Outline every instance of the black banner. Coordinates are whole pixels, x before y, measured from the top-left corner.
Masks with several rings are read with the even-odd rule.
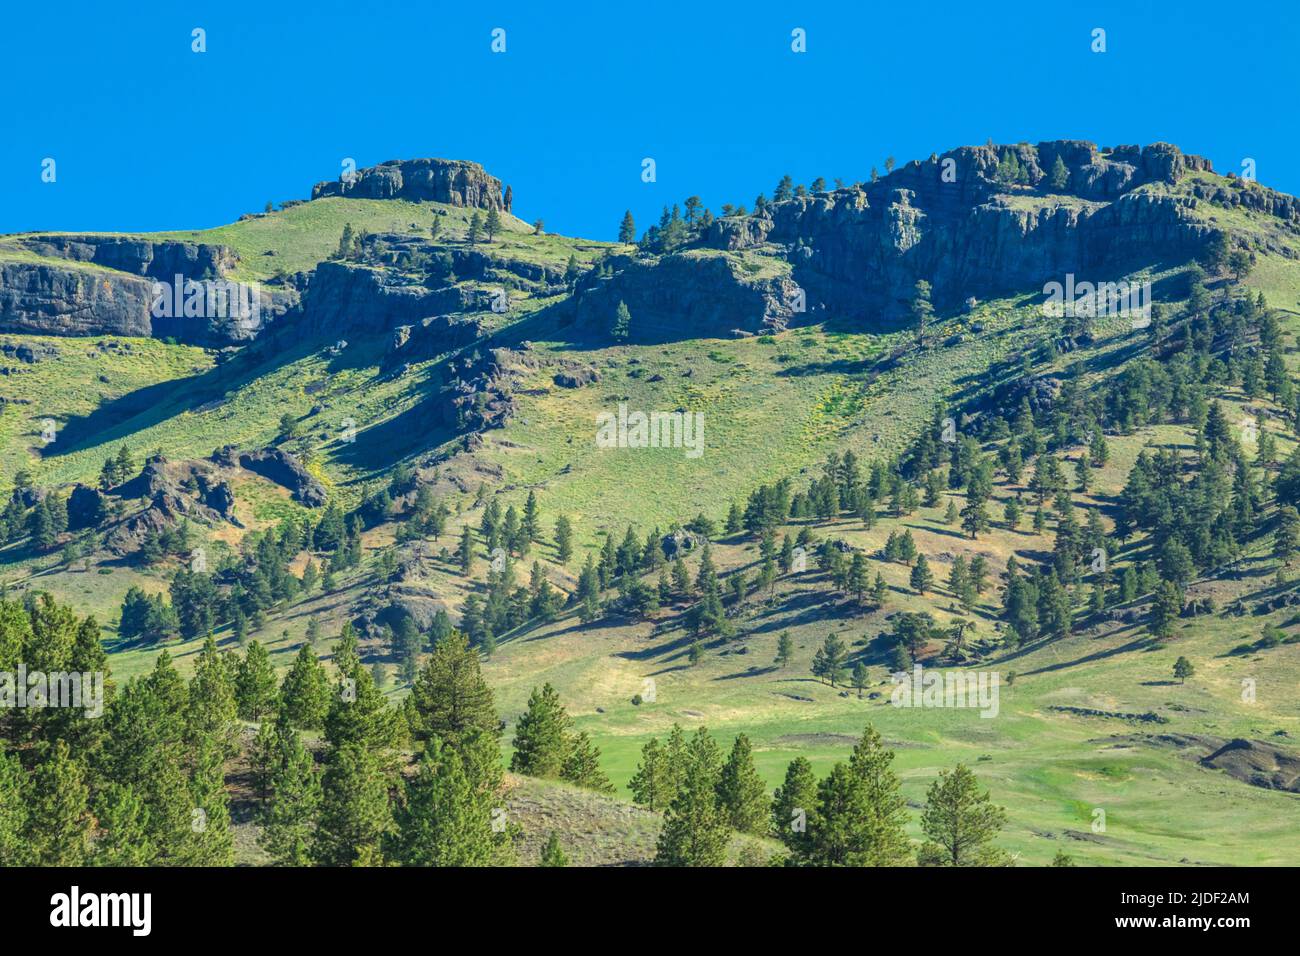
[[[840,924],[847,931],[923,925],[964,933],[1022,931],[1042,926],[1072,941],[1130,936],[1183,941],[1194,935],[1224,943],[1259,930],[1278,932],[1287,924],[1292,872],[1280,870],[1085,869],[754,869],[698,870],[643,868],[614,873],[587,869],[551,870],[521,868],[467,870],[238,868],[234,869],[33,869],[0,871],[7,927],[22,939],[37,933],[111,939],[127,945],[177,941],[219,943],[256,939],[261,943],[376,941],[376,933],[401,932],[402,921],[499,928],[506,933],[581,925],[584,934],[625,930],[638,912],[656,924],[681,918],[695,924],[712,905],[725,904],[726,919],[708,920],[719,932],[764,940],[775,918],[791,927]]]

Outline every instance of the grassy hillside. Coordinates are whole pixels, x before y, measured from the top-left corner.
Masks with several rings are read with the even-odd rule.
[[[845,758],[869,722],[895,751],[916,839],[920,807],[937,772],[965,762],[1011,819],[1000,842],[1026,864],[1043,865],[1062,848],[1084,864],[1300,864],[1293,824],[1298,794],[1252,784],[1249,769],[1200,764],[1224,740],[1264,741],[1294,750],[1300,722],[1292,691],[1300,674],[1299,618],[1288,607],[1236,616],[1226,608],[1282,595],[1269,524],[1249,540],[1235,569],[1192,582],[1187,596],[1214,599],[1215,612],[1178,619],[1172,638],[1156,642],[1145,629],[1146,599],[1091,615],[1083,607],[1069,636],[1016,646],[1000,617],[1003,567],[1051,560],[1058,518],[1034,532],[1030,466],[1018,481],[997,473],[989,506],[992,528],[974,539],[944,517],[965,495],[945,490],[938,503],[896,516],[882,500],[874,528],[857,518],[789,519],[776,535],[807,532],[864,554],[889,587],[879,610],[837,593],[814,564],[726,606],[737,636],[694,643],[680,597],[638,622],[613,612],[583,626],[575,608],[502,634],[483,667],[510,736],[533,688],[549,681],[598,748],[619,800],[515,776],[508,804],[525,829],[521,863],[532,863],[551,828],[560,831],[575,862],[640,865],[652,859],[659,816],[629,805],[627,783],[649,738],[706,725],[724,746],[739,732],[750,736],[764,783],[777,786],[794,756],[806,756],[820,775]],[[728,339],[695,337],[653,345],[595,341],[549,295],[523,296],[507,318],[486,314],[481,340],[394,368],[390,331],[354,336],[342,355],[291,326],[233,355],[151,340],[0,336],[42,350],[40,362],[9,361],[0,410],[0,489],[24,470],[42,488],[95,483],[104,460],[126,444],[139,460],[157,449],[173,461],[204,458],[225,444],[257,449],[278,442],[282,415],[292,416],[302,435],[288,444],[335,501],[351,509],[408,465],[448,509],[441,537],[401,542],[405,500],[362,532],[362,565],[338,572],[333,586],[279,603],[250,628],[283,674],[314,620],[330,641],[361,610],[389,600],[395,585],[418,588],[459,622],[469,596],[487,590],[486,543],[478,532],[487,498],[521,510],[531,490],[540,502],[541,538],[514,568],[524,584],[532,564],[567,596],[585,560],[630,525],[641,540],[702,515],[718,523],[759,484],[789,478],[803,491],[829,454],[853,450],[864,466],[895,462],[940,412],[983,407],[1014,378],[1076,379],[1091,397],[1151,351],[1147,337],[1124,320],[1097,323],[1092,339],[1076,350],[1031,294],[981,303],[967,314],[938,317],[929,349],[912,348],[911,337],[813,322],[774,334]],[[334,253],[343,227],[426,237],[437,219],[443,243],[463,242],[469,211],[437,204],[326,198],[214,229],[156,236],[226,244],[240,255],[237,278],[262,281],[310,269]],[[149,564],[105,556],[91,534],[79,561],[17,541],[0,549],[0,581],[17,590],[47,590],[98,620],[119,682],[148,671],[162,647],[118,640],[118,609],[129,586],[164,595],[183,560],[177,555]],[[894,708],[885,636],[899,612],[928,611],[941,627],[968,620],[969,670],[996,671],[1003,679],[996,719],[971,710]],[[1284,253],[1298,242],[1264,215],[1217,206],[1199,214],[1260,239],[1259,256],[1244,283],[1281,314],[1285,364],[1293,375],[1300,366],[1300,266]],[[1167,448],[1195,457],[1195,429],[1164,422],[1106,436],[1111,457],[1069,501],[1113,534],[1118,498],[1141,451]],[[426,425],[429,406],[476,361],[505,345],[516,348],[495,373],[511,408],[497,426],[469,436]],[[623,404],[643,412],[688,410],[704,416],[704,451],[597,448],[596,417]],[[196,528],[201,543],[223,556],[284,518],[318,517],[272,482],[246,473],[231,479],[240,524]],[[612,247],[543,233],[508,215],[491,254],[562,272],[571,257],[587,269]],[[1232,422],[1257,417],[1284,460],[1297,445],[1288,410],[1243,392],[1225,373],[1211,391]],[[812,677],[813,655],[831,632],[868,668],[864,693]],[[711,549],[724,585],[739,572],[752,582],[763,562],[753,536],[719,533]],[[935,590],[918,595],[906,565],[882,557],[887,537],[906,529],[933,568]],[[973,608],[963,609],[945,584],[954,559],[985,558],[991,581]],[[362,645],[366,664],[382,664],[390,701],[404,698],[396,650],[373,636]],[[574,524],[574,557],[561,565],[552,532],[561,515]],[[476,542],[476,571],[464,577],[453,553],[466,526]],[[165,642],[182,673],[191,671],[200,640]],[[1114,562],[1144,560],[1149,543],[1141,534],[1115,547]],[[261,863],[250,824],[237,832],[241,860]],[[1288,637],[1274,646],[1243,651],[1268,625]],[[1013,497],[1027,502],[1018,527],[1007,527],[1002,508]],[[775,664],[780,633],[793,637],[794,659]],[[575,369],[597,373],[576,388],[556,380]],[[393,570],[414,548],[423,550],[418,571]],[[1171,676],[1178,656],[1197,667],[1184,683]],[[293,558],[294,573],[328,556],[304,551]],[[936,668],[946,648],[937,640],[921,656]],[[1059,449],[1068,477],[1083,448]],[[40,439],[43,419],[57,422],[56,442]],[[358,442],[341,440],[344,421],[356,422]],[[220,627],[221,646],[236,649],[231,628]],[[1178,267],[1153,276],[1178,286]],[[1232,291],[1221,277],[1210,295]]]

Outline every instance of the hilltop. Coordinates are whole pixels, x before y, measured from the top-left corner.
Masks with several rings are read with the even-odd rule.
[[[282,673],[310,636],[321,655],[348,625],[396,703],[447,621],[471,633],[509,734],[535,686],[553,683],[622,795],[649,737],[703,725],[726,741],[746,733],[769,789],[798,755],[824,774],[873,722],[892,748],[913,810],[938,770],[966,762],[1012,816],[1004,843],[1029,863],[1047,863],[1060,847],[1092,863],[1296,863],[1285,821],[1296,805],[1296,590],[1274,539],[1300,486],[1286,478],[1300,418],[1293,388],[1300,309],[1300,202],[1165,144],[1109,147],[1068,141],[962,147],[836,186],[783,182],[751,206],[708,210],[690,196],[630,243],[559,237],[515,217],[511,188],[473,162],[424,159],[385,162],[218,229],[145,235],[32,233],[0,237],[0,485],[9,496],[0,574],[12,594],[45,591],[97,619],[119,681],[148,671],[164,647],[187,673],[210,627],[224,649],[261,641]],[[907,660],[943,670],[1014,672],[995,721],[972,712],[889,707],[900,621],[930,615]],[[703,414],[705,451],[596,447],[596,416],[619,409]],[[628,816],[630,846],[593,854],[601,862],[646,861],[655,817],[525,780],[518,797],[538,819]],[[177,277],[257,286],[260,318],[154,315],[155,285]],[[1044,286],[1068,280],[1150,286],[1150,315],[1051,314]],[[1055,573],[1066,608],[1023,634],[1006,605],[1014,581]],[[680,556],[695,583],[707,541],[724,617],[700,623],[704,592],[660,581]],[[858,689],[811,673],[829,632],[865,674]],[[135,588],[174,614],[124,634],[124,599]],[[853,592],[831,552],[883,579],[884,601]],[[936,578],[924,591],[889,543],[906,532]],[[1163,583],[1177,584],[1176,618],[1161,635],[1149,629]],[[1158,461],[1145,481],[1186,483],[1194,492],[1134,490],[1139,459]],[[986,579],[973,597],[952,574],[980,559]],[[581,575],[589,556],[601,571],[593,612]],[[786,538],[807,556],[802,571],[777,560]],[[1186,684],[1171,679],[1178,656],[1197,665]],[[776,664],[781,633],[792,642],[788,660]],[[1231,448],[1208,422],[1231,425]]]

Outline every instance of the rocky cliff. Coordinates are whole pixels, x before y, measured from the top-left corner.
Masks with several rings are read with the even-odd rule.
[[[642,343],[693,337],[727,337],[781,330],[794,318],[799,287],[785,275],[755,276],[746,274],[739,262],[730,256],[690,251],[653,260],[616,257],[609,262],[612,275],[589,273],[579,285],[569,309],[582,326],[602,335],[611,327],[619,301],[624,302],[634,318],[629,339]]]
[[[503,193],[501,181],[487,173],[481,165],[472,162],[435,159],[415,159],[402,161],[394,160],[358,171],[338,181],[318,183],[312,190],[312,200],[331,195],[373,199],[404,199],[412,201],[432,201],[459,206],[510,211],[510,203]]]
[[[226,246],[113,235],[32,235],[14,237],[15,248],[42,258],[0,259],[0,331],[70,336],[112,334],[131,336],[169,337],[186,344],[216,347],[241,344],[251,340],[269,323],[297,304],[297,294],[290,286],[237,289],[224,278],[239,258]],[[200,283],[204,305],[194,309],[155,309],[160,284],[174,287],[180,275],[183,301],[187,282]],[[229,305],[241,292],[257,300],[256,315],[243,315]],[[217,295],[226,297],[218,307]]]
[[[1104,278],[1153,264],[1186,261],[1200,252],[1217,230],[1192,212],[1201,200],[1194,190],[1176,195],[1165,189],[1139,189],[1150,184],[1175,185],[1187,172],[1212,171],[1208,162],[1162,142],[1143,148],[1121,146],[1103,154],[1086,141],[1056,141],[1030,145],[965,147],[909,163],[878,181],[776,202],[758,216],[722,218],[714,223],[705,241],[713,247],[734,250],[776,243],[794,268],[794,279],[807,291],[809,310],[825,308],[837,316],[869,322],[903,315],[918,279],[929,280],[939,309],[953,308],[970,295],[982,298],[1031,289],[1069,273]],[[1256,188],[1250,206],[1299,223],[1300,208],[1292,198]],[[1049,177],[1059,157],[1069,179],[1054,186]],[[1008,156],[1013,156],[1020,175],[1010,183],[1003,172]]]

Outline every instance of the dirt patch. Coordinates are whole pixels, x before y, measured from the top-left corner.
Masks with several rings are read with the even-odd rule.
[[[1231,776],[1257,787],[1300,793],[1300,755],[1263,741],[1255,741],[1238,738],[1229,741],[1212,753],[1200,759],[1201,765],[1226,772]]]
[[[1161,734],[1141,734],[1112,739],[1115,744],[1134,743],[1177,750],[1180,756],[1193,760],[1206,769],[1218,770],[1252,786],[1300,794],[1300,753],[1266,741],[1222,738],[1209,735]]]

